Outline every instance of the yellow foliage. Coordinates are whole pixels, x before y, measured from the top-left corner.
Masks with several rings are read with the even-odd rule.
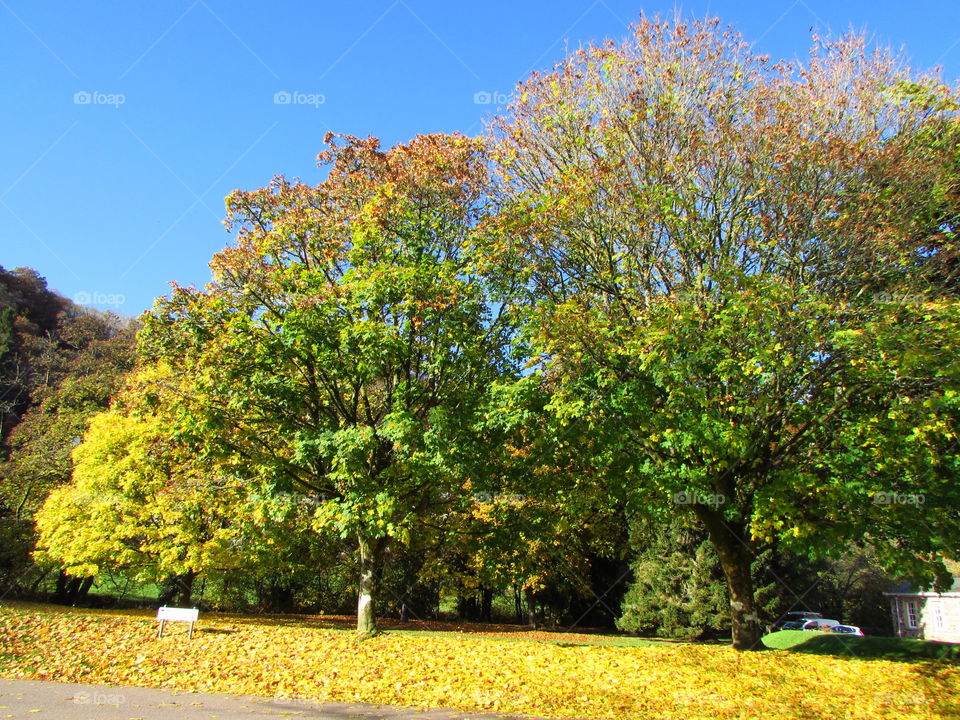
[[[202,614],[193,641],[186,640],[186,629],[175,625],[158,641],[154,621],[143,613],[108,614],[35,607],[0,607],[0,675],[5,677],[130,685],[328,701],[346,701],[533,714],[542,717],[686,720],[826,718],[920,720],[951,717],[960,696],[960,666],[943,663],[907,663],[807,655],[778,650],[743,654],[721,646],[665,643],[630,648],[589,644],[592,636],[583,636],[583,644],[557,644],[471,635],[412,633],[388,634],[360,641],[352,631],[332,629],[324,619],[272,621]]]

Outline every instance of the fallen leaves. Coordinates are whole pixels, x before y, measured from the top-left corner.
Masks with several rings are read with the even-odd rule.
[[[626,647],[594,645],[561,646],[544,642],[450,634],[387,634],[358,642],[352,632],[319,627],[306,620],[276,623],[204,616],[192,641],[187,641],[185,628],[175,628],[158,641],[153,620],[145,615],[87,615],[44,607],[0,608],[0,675],[7,677],[142,686],[294,698],[309,701],[341,701],[533,714],[543,717],[696,719],[837,717],[859,719],[927,720],[960,714],[960,665],[933,662],[911,663],[826,657],[779,651],[740,654],[727,647],[685,644]]]

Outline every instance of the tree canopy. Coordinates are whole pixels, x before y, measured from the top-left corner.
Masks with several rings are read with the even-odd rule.
[[[531,74],[484,138],[427,134],[384,151],[376,139],[328,135],[318,159],[329,173],[316,187],[277,176],[267,187],[229,195],[227,223],[236,240],[212,259],[212,281],[202,289],[176,286],[145,315],[139,337],[141,406],[128,395],[94,419],[74,457],[73,484],[51,494],[40,522],[47,554],[81,573],[107,562],[177,574],[231,566],[230,551],[267,564],[277,577],[348,566],[356,576],[358,631],[369,634],[388,593],[402,608],[418,583],[421,599],[454,593],[465,613],[488,617],[493,588],[523,596],[529,611],[546,604],[575,624],[594,609],[616,603],[631,555],[636,576],[624,627],[662,629],[681,635],[732,627],[735,648],[759,648],[761,617],[782,606],[769,597],[774,566],[795,557],[803,578],[860,545],[879,566],[923,582],[943,581],[960,544],[960,487],[956,449],[960,388],[957,226],[960,189],[958,93],[854,35],[815,42],[806,60],[774,63],[717,21],[665,22],[643,18],[625,41],[581,48],[549,71]],[[49,322],[48,314],[0,310],[0,369],[11,367],[12,328]],[[631,547],[627,536],[639,526],[663,535],[646,548]],[[6,285],[32,289],[39,281],[22,274]],[[661,583],[674,588],[671,600],[656,597]],[[225,505],[202,503],[211,492]]]
[[[956,192],[956,145],[942,142],[955,125],[956,95],[932,77],[914,75],[886,52],[869,53],[861,37],[815,43],[807,63],[771,63],[718,22],[683,24],[644,19],[625,43],[579,49],[554,69],[522,83],[509,113],[493,124],[495,155],[507,204],[502,219],[518,262],[530,265],[539,344],[550,372],[564,380],[557,404],[607,429],[609,478],[636,508],[663,513],[692,513],[705,528],[720,557],[730,593],[735,647],[756,647],[761,631],[750,574],[750,562],[765,541],[813,554],[836,554],[850,538],[870,538],[888,563],[929,577],[945,574],[934,553],[954,553],[958,534],[956,464],[957,304],[952,291],[955,236],[942,200]],[[883,493],[925,495],[924,504],[877,503]]]
[[[141,340],[146,355],[168,361],[184,384],[182,424],[198,441],[243,460],[237,474],[274,490],[301,490],[323,496],[313,522],[356,541],[361,564],[358,630],[373,631],[376,584],[389,543],[405,543],[420,525],[470,499],[470,477],[476,473],[478,439],[472,431],[490,383],[514,369],[506,353],[512,329],[504,304],[497,307],[492,284],[480,273],[482,219],[487,211],[486,174],[480,142],[459,136],[425,136],[383,153],[375,140],[328,138],[329,148],[319,159],[331,165],[328,180],[314,188],[279,178],[261,191],[235,193],[229,200],[230,220],[239,230],[237,244],[218,254],[212,264],[216,279],[204,290],[178,288],[146,318]]]

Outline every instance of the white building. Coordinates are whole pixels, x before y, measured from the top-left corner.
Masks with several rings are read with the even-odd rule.
[[[920,590],[906,582],[884,594],[890,599],[895,634],[899,637],[908,638],[918,638],[937,641],[960,643],[960,577],[955,577],[953,585],[944,593]]]

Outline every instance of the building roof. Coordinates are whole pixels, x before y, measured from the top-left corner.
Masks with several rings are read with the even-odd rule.
[[[910,582],[903,582],[883,594],[886,595],[919,595],[917,596],[955,595],[960,596],[960,576],[954,576],[952,584],[941,593],[937,593],[930,588],[919,588],[914,584]]]

